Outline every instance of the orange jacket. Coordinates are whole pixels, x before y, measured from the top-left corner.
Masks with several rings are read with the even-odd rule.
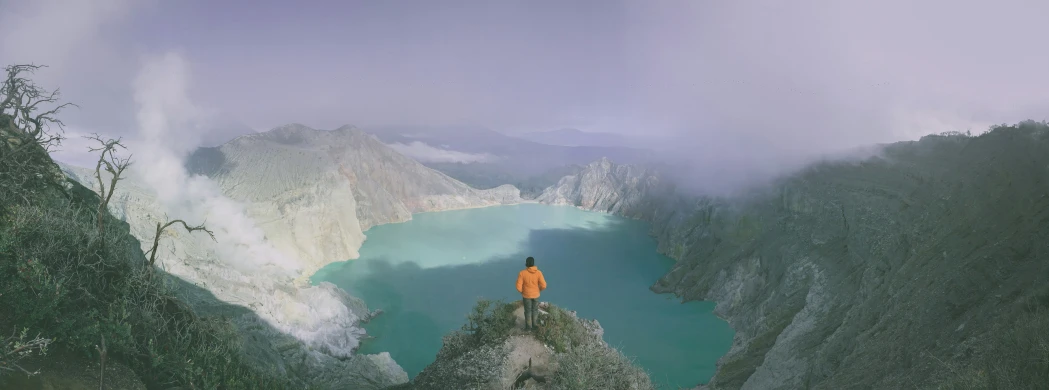
[[[533,265],[519,272],[516,284],[517,291],[521,293],[523,298],[531,299],[540,297],[540,291],[544,290],[547,286],[545,279],[541,271]]]

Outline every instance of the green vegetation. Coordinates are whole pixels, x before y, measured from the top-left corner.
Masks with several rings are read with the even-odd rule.
[[[687,210],[663,210],[693,214],[679,222],[654,220],[662,248],[672,248],[679,265],[655,284],[656,292],[674,292],[689,300],[717,299],[720,313],[738,332],[740,344],[726,355],[708,387],[734,389],[746,385],[758,388],[1025,389],[1044,388],[1049,381],[1049,258],[1045,238],[1049,233],[1049,128],[1045,122],[1025,121],[1012,126],[1001,125],[979,135],[952,132],[886,145],[872,158],[817,163],[745,198],[725,199],[700,198]]]
[[[558,371],[554,374],[550,388],[560,390],[620,389],[627,390],[646,390],[654,388],[647,373],[619,351],[613,348],[596,343],[588,343],[576,347],[558,356]]]
[[[498,375],[505,375],[502,364],[508,353],[506,345],[511,336],[528,334],[517,328],[514,312],[522,304],[518,301],[508,302],[480,299],[467,317],[467,321],[462,328],[445,336],[443,348],[439,351],[434,363],[429,366],[410,383],[394,387],[398,389],[460,388],[464,389],[477,388],[498,379]],[[654,388],[647,373],[620,352],[606,345],[589,328],[587,322],[556,306],[549,305],[542,309],[549,314],[541,315],[537,331],[531,334],[538,341],[554,350],[553,359],[558,369],[545,383],[546,388],[559,390],[620,389],[644,390]]]
[[[40,337],[39,335],[30,339],[28,336],[28,328],[23,328],[20,333],[18,332],[9,337],[0,341],[0,377],[10,373],[30,375],[37,375],[37,371],[31,372],[23,367],[20,362],[37,354],[45,357],[47,353],[47,347],[52,340]]]
[[[48,358],[76,355],[95,360],[117,361],[131,368],[149,388],[241,389],[290,388],[290,382],[258,371],[242,361],[236,331],[228,319],[200,317],[175,296],[167,276],[148,264],[137,240],[129,234],[128,226],[104,211],[104,202],[94,192],[64,177],[46,150],[61,141],[61,124],[55,116],[60,108],[38,113],[38,107],[54,105],[58,93],[44,92],[22,76],[38,68],[31,66],[10,66],[0,96],[0,236],[0,330],[21,332],[0,345],[0,368],[11,366],[28,351],[46,352],[39,348],[23,348],[27,345],[40,345],[40,339],[27,339],[37,333],[48,340]],[[26,372],[0,369],[0,384]]]
[[[593,344],[599,340],[582,326],[577,319],[565,310],[550,304],[546,309],[547,315],[541,316],[538,329],[535,333],[535,337],[544,344],[549,346],[559,353],[565,353],[586,345]]]
[[[500,343],[506,340],[515,326],[514,305],[500,300],[494,301],[480,298],[477,303],[467,317],[467,322],[460,330],[453,333],[455,338],[465,340],[458,346],[470,348],[482,345],[490,345]]]
[[[457,333],[457,337],[469,341],[464,344],[467,348],[503,342],[510,336],[515,328],[515,322],[514,311],[522,305],[520,301],[509,302],[480,299],[467,317],[467,322]],[[553,348],[558,353],[566,352],[575,347],[595,342],[594,336],[584,328],[578,320],[565,310],[550,304],[545,310],[548,314],[541,316],[534,337],[541,342]]]
[[[947,363],[939,358],[934,358],[948,370],[949,374],[941,382],[939,389],[962,389],[966,390],[989,389],[1004,389],[1029,390],[1044,389],[1049,382],[1049,310],[1040,307],[1020,316],[1016,321],[1001,325],[978,343],[978,355],[965,365]]]

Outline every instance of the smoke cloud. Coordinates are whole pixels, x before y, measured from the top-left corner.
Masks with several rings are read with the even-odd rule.
[[[295,260],[283,254],[266,241],[263,233],[246,214],[243,206],[224,196],[216,185],[207,178],[199,175],[190,176],[184,169],[184,159],[197,145],[200,139],[199,126],[203,113],[190,99],[187,88],[190,75],[187,62],[178,53],[171,52],[158,56],[145,59],[141,69],[134,81],[134,99],[139,108],[137,115],[140,138],[131,144],[137,156],[135,160],[135,173],[156,192],[158,200],[172,213],[172,217],[195,221],[204,221],[215,233],[219,258],[242,272],[256,272],[267,267],[275,267],[292,272],[298,270]]]
[[[726,187],[857,146],[914,139],[939,131],[984,131],[990,124],[1049,119],[1049,53],[1044,48],[1044,15],[1049,14],[1049,2],[1037,0],[888,0],[867,2],[823,0],[721,2],[682,0],[640,1],[439,1],[330,2],[308,8],[284,2],[107,0],[0,0],[0,63],[37,62],[53,66],[38,79],[45,85],[61,87],[83,109],[65,112],[62,119],[82,133],[133,134],[138,127],[128,74],[134,74],[138,54],[173,47],[196,66],[190,83],[196,103],[260,130],[298,122],[314,128],[332,128],[349,123],[365,128],[396,124],[418,126],[478,126],[519,133],[569,127],[648,139],[662,136],[667,150],[659,155],[687,160],[694,184],[713,188]],[[476,161],[477,157],[418,150],[417,154],[442,161]]]
[[[292,286],[302,270],[295,257],[282,253],[267,241],[263,232],[247,214],[244,206],[224,196],[216,184],[204,176],[187,174],[183,165],[185,157],[198,146],[208,115],[195,104],[188,88],[191,77],[188,62],[177,52],[169,52],[162,55],[145,58],[134,82],[134,100],[137,104],[138,138],[128,147],[137,153],[135,173],[156,192],[158,201],[175,217],[192,222],[204,221],[215,235],[216,261],[229,268],[220,268],[217,275],[204,275],[214,293],[228,299],[246,297],[263,309],[255,312],[271,326],[304,342],[314,359],[319,352],[342,358],[351,357],[358,346],[363,330],[357,326],[359,318],[347,304],[353,299],[330,283],[304,287]]]

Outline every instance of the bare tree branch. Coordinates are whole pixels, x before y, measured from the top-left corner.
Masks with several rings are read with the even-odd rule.
[[[44,66],[30,64],[26,65],[13,65],[5,67],[6,76],[0,83],[0,201],[0,210],[12,201],[27,202],[46,187],[55,187],[56,167],[47,155],[53,148],[61,144],[64,124],[58,118],[58,112],[73,104],[59,104],[59,90],[48,91],[34,84],[27,76]]]
[[[98,133],[91,136],[85,136],[84,138],[94,140],[102,145],[99,147],[90,147],[89,150],[93,152],[101,152],[98,160],[96,164],[95,175],[99,185],[100,201],[97,212],[97,227],[100,239],[104,241],[104,227],[103,223],[107,210],[108,205],[114,193],[117,182],[123,179],[122,175],[127,168],[131,165],[130,156],[126,158],[119,158],[115,154],[117,148],[127,149],[121,142],[121,138],[113,139],[103,139]],[[108,189],[102,177],[102,168],[111,175]]]
[[[27,376],[37,375],[40,371],[31,371],[27,370],[18,364],[19,361],[30,356],[35,353],[46,355],[48,345],[53,341],[51,339],[41,338],[39,335],[32,339],[27,339],[28,329],[23,329],[22,332],[18,332],[17,327],[10,337],[8,337],[0,342],[0,377],[11,372],[20,372]]]
[[[190,226],[182,220],[173,220],[163,225],[158,222],[153,244],[151,249],[145,252],[150,255],[148,266],[153,266],[155,262],[157,249],[159,244],[159,240],[163,231],[170,226],[177,223],[181,224],[187,232],[191,233],[195,231],[202,231],[206,233],[215,241],[215,238],[213,232],[207,229],[203,223],[197,226]]]
[[[29,64],[21,65],[10,65],[5,68],[7,76],[0,88],[0,119],[8,123],[0,123],[0,127],[5,127],[18,130],[19,140],[22,147],[35,143],[50,151],[52,147],[60,144],[64,123],[57,118],[57,114],[66,107],[77,105],[70,103],[58,104],[60,96],[60,90],[48,91],[36,85],[29,79],[21,75],[27,73],[31,74],[46,66]],[[42,104],[46,106],[54,105],[51,109],[38,113]],[[51,132],[52,124],[57,128],[57,132]]]

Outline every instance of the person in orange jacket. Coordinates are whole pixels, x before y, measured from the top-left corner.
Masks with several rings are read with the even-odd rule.
[[[540,291],[545,290],[547,286],[543,273],[535,266],[533,257],[526,258],[526,268],[519,272],[516,284],[517,291],[522,294],[525,320],[525,330],[535,330],[535,321],[538,316],[538,299],[540,295]]]

